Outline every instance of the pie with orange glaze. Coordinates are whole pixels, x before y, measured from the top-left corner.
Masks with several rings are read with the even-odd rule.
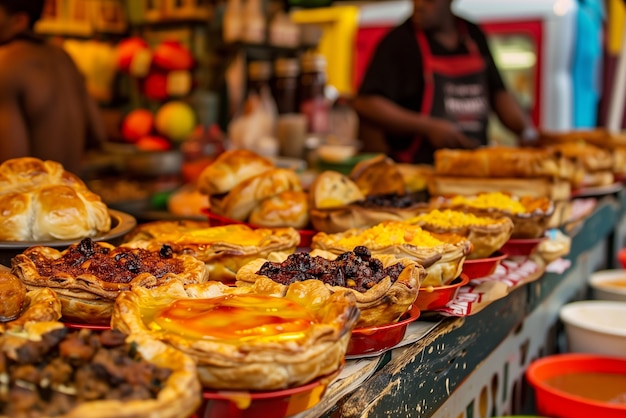
[[[62,304],[62,320],[91,324],[109,324],[113,303],[119,294],[136,286],[155,286],[167,278],[176,277],[187,283],[205,282],[208,276],[204,263],[189,255],[176,255],[166,246],[157,251],[119,247],[103,242],[95,242],[87,238],[61,251],[51,247],[39,246],[31,247],[12,259],[12,271],[26,286],[28,290],[50,288],[56,293]]]
[[[427,273],[421,285],[439,286],[447,284],[460,275],[463,263],[473,247],[471,243],[466,237],[454,234],[439,234],[427,231],[418,226],[398,221],[387,221],[368,228],[353,228],[341,233],[329,234],[319,232],[312,238],[312,248],[326,250],[337,255],[349,251],[357,246],[366,246],[374,256],[385,254],[412,259],[425,268]]]
[[[157,250],[164,244],[169,245],[176,254],[187,254],[192,255],[206,264],[211,280],[227,282],[234,282],[237,270],[244,264],[254,259],[268,256],[271,252],[282,251],[289,253],[294,252],[300,241],[300,236],[297,230],[291,227],[281,228],[262,228],[254,229],[242,224],[236,224],[210,227],[207,222],[197,221],[157,221],[138,226],[126,237],[123,246],[127,247]]]
[[[354,294],[360,313],[356,328],[388,324],[395,322],[410,309],[418,294],[421,281],[426,277],[426,270],[412,259],[383,254],[373,257],[365,247],[359,247],[340,256],[324,250],[313,250],[309,253],[295,253],[288,256],[284,254],[274,254],[268,259],[257,259],[243,266],[237,273],[237,286],[248,286],[255,284],[257,288],[272,294],[286,294],[290,283],[311,278],[317,279],[324,283],[331,292],[339,292],[348,291]]]
[[[229,390],[275,390],[302,385],[338,369],[342,364],[350,337],[359,315],[354,296],[351,292],[332,292],[319,281],[311,280],[292,284],[282,296],[268,293],[254,285],[245,287],[230,287],[220,282],[211,281],[200,284],[184,285],[180,280],[172,280],[156,288],[136,288],[120,295],[116,302],[111,326],[131,335],[145,334],[162,341],[193,357],[197,363],[200,380],[205,388]]]

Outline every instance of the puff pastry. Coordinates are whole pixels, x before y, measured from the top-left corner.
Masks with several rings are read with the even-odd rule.
[[[11,331],[21,331],[27,326],[37,323],[45,323],[59,320],[62,314],[61,302],[54,291],[48,288],[41,288],[27,291],[24,296],[24,304],[20,309],[19,315],[12,319],[4,321],[0,321],[0,333]]]
[[[346,292],[332,292],[319,281],[311,280],[292,284],[283,296],[259,292],[254,284],[247,287],[231,287],[212,281],[202,284],[185,286],[178,280],[171,281],[153,289],[137,288],[118,297],[112,319],[112,326],[132,335],[149,335],[165,342],[194,358],[198,366],[198,374],[204,387],[213,389],[260,390],[273,390],[302,385],[338,369],[343,361],[352,330],[358,317],[353,293]]]
[[[207,271],[204,263],[190,255],[174,254],[166,246],[157,251],[117,247],[104,242],[94,242],[87,238],[61,251],[51,247],[39,246],[31,247],[12,259],[12,272],[19,277],[28,289],[52,288],[62,302],[62,316],[64,320],[93,324],[108,324],[115,299],[119,294],[136,286],[153,286],[169,277],[178,277],[188,283],[202,282],[207,280]]]
[[[189,254],[206,264],[211,280],[227,282],[233,282],[237,271],[241,266],[255,258],[264,257],[273,252],[282,251],[289,253],[294,252],[300,242],[300,234],[293,228],[262,228],[254,229],[242,224],[237,224],[215,227],[209,227],[206,222],[196,221],[159,221],[138,225],[125,239],[124,247],[141,248],[152,250],[158,250],[164,244],[169,245],[176,254]]]
[[[299,266],[297,275],[290,275],[292,281],[305,280],[310,277],[322,281],[331,292],[348,291],[354,294],[360,313],[356,328],[360,328],[396,322],[404,313],[408,311],[417,297],[421,281],[426,277],[426,270],[413,260],[382,254],[373,258],[379,260],[381,269],[371,267],[363,269],[370,273],[368,278],[357,277],[355,265],[363,265],[370,260],[369,250],[365,256],[361,247],[361,253],[357,250],[340,256],[324,250],[314,250],[309,253],[298,253],[287,256],[274,257],[273,261],[266,259],[257,259],[243,266],[237,274],[237,286],[248,286],[255,282],[257,288],[269,293],[283,295],[287,292],[288,284],[264,274],[265,271],[277,270],[280,275],[282,269],[288,269],[292,256]],[[379,281],[372,280],[377,273]],[[309,271],[303,271],[307,265]],[[351,263],[355,258],[358,263]],[[365,282],[361,286],[360,281]]]
[[[361,161],[354,166],[350,173],[349,177],[354,181],[365,196],[375,195],[396,194],[404,194],[406,190],[403,176],[393,160],[385,155],[381,154],[373,158]]]
[[[478,259],[488,257],[501,248],[510,239],[514,226],[513,221],[507,217],[493,217],[477,216],[471,213],[455,210],[442,210],[435,209],[417,216],[406,221],[408,223],[419,225],[425,230],[437,233],[451,233],[467,237],[472,244],[472,250],[466,259]]]
[[[85,184],[76,176],[64,170],[61,164],[51,161],[43,161],[29,156],[5,161],[0,166],[0,222],[4,226],[0,231],[0,241],[36,241],[69,240],[95,236],[109,231],[111,227],[111,218],[107,207],[100,197],[88,190]]]
[[[357,201],[363,200],[365,196],[357,184],[348,177],[336,171],[328,170],[319,174],[312,183],[309,189],[309,205],[311,209],[324,209],[341,207]]]
[[[471,250],[472,246],[470,241],[464,237],[452,234],[438,234],[425,231],[420,226],[394,221],[387,221],[368,228],[354,228],[340,233],[330,234],[319,232],[312,239],[312,249],[321,249],[329,251],[335,254],[340,254],[362,245],[368,248],[373,255],[388,254],[412,259],[425,268],[427,273],[421,285],[441,286],[450,282],[460,275],[463,262]]]
[[[268,170],[274,168],[274,164],[268,159],[248,150],[241,149],[227,151],[219,155],[216,160],[204,169],[198,179],[198,187],[201,192],[210,195],[223,194],[232,190],[235,186],[244,181]]]
[[[35,402],[42,415],[59,416],[66,418],[127,418],[138,417],[175,418],[189,416],[199,407],[201,400],[201,388],[193,359],[179,351],[159,341],[143,334],[128,337],[121,341],[122,345],[100,347],[97,354],[90,361],[99,361],[99,366],[104,368],[100,375],[110,373],[106,368],[106,360],[113,359],[113,354],[108,357],[104,353],[119,350],[116,355],[121,357],[125,352],[127,359],[142,367],[143,361],[151,366],[167,370],[167,377],[160,383],[154,381],[153,385],[162,384],[161,388],[153,395],[144,394],[142,398],[130,400],[97,398],[93,400],[79,402],[68,410],[63,409],[73,402],[67,401],[63,397],[78,397],[79,393],[92,389],[92,395],[86,394],[83,398],[93,395],[99,382],[93,382],[94,388],[76,387],[76,375],[86,373],[87,367],[81,372],[71,373],[69,379],[62,373],[53,376],[53,380],[44,386],[37,382],[29,382],[33,392],[44,392],[37,400],[34,395],[22,401]],[[72,338],[76,340],[87,338],[96,332],[87,330],[75,331],[69,330],[61,323],[55,322],[27,324],[19,333],[6,332],[1,338],[1,351],[8,368],[10,363],[14,363],[21,357],[20,364],[28,365],[20,352],[26,346],[39,344],[43,339],[48,345],[45,352],[45,359],[38,356],[37,361],[41,366],[46,365],[50,369],[60,369],[59,363],[64,361],[59,354],[61,343],[66,351],[76,344],[67,344]],[[4,416],[21,416],[20,403],[3,403],[0,413]],[[126,384],[128,373],[124,374],[120,365],[116,365],[117,378]],[[10,388],[15,387],[14,376],[6,375]],[[87,352],[83,351],[76,360],[85,361]],[[141,372],[147,374],[151,368],[143,366]],[[158,374],[155,378],[160,379],[164,372]],[[74,367],[65,362],[67,368]],[[54,380],[62,380],[60,384]],[[114,382],[110,389],[114,388]]]
[[[253,209],[248,219],[251,224],[262,227],[293,227],[299,229],[304,229],[309,223],[309,217],[308,194],[303,191],[295,191],[287,190],[270,197],[260,202],[260,204]]]
[[[555,205],[553,201],[544,197],[516,196],[501,192],[492,192],[490,193],[481,193],[471,196],[440,197],[432,200],[433,206],[469,212],[481,216],[486,216],[498,218],[507,217],[513,221],[513,230],[510,238],[537,238],[543,236],[555,210]]]

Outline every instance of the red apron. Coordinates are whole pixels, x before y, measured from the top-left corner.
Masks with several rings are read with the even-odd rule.
[[[422,31],[416,31],[416,37],[422,56],[424,75],[424,92],[420,112],[435,117],[448,120],[457,125],[462,132],[469,137],[479,140],[484,146],[487,142],[486,128],[490,110],[486,66],[485,62],[475,43],[469,36],[465,24],[459,20],[459,32],[468,52],[463,54],[441,56],[432,54],[426,37]],[[432,163],[434,149],[428,140],[419,136],[414,138],[407,148],[394,152],[393,156],[396,161],[412,163]]]

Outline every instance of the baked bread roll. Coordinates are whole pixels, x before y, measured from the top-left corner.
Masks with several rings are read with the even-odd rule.
[[[111,218],[107,207],[98,195],[92,193],[78,177],[64,170],[61,164],[51,161],[43,161],[35,158],[25,157],[5,161],[0,166],[0,222],[3,226],[0,230],[0,241],[36,241],[71,240],[94,236],[108,232],[111,227]]]
[[[363,193],[356,183],[346,176],[336,171],[328,170],[319,174],[313,182],[309,190],[309,204],[310,208],[323,209],[341,207],[365,198]]]
[[[281,227],[290,226],[299,229],[305,228],[309,222],[309,216],[308,197],[307,192],[287,190],[264,200],[257,206],[252,211],[249,217],[249,222],[254,225],[265,227]]]
[[[27,292],[26,286],[20,281],[18,277],[7,271],[0,271],[0,322],[6,322],[16,319],[22,312],[22,311],[27,304],[26,296]]]
[[[255,176],[251,177],[235,186],[224,198],[221,204],[214,209],[221,211],[220,215],[239,221],[246,221],[253,210],[261,204],[261,202],[284,191],[300,191],[302,190],[299,178],[293,170],[281,168],[273,168]]]
[[[198,179],[198,188],[203,193],[211,195],[227,193],[240,183],[273,168],[274,164],[268,159],[248,150],[242,149],[237,149],[224,152],[217,157],[217,159],[203,170]]]
[[[392,159],[382,154],[373,158],[358,162],[350,173],[350,177],[357,185],[365,196],[376,195],[399,194],[405,194],[404,178]]]

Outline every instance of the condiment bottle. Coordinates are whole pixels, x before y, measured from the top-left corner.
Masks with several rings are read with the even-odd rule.
[[[277,58],[274,63],[274,76],[272,82],[272,91],[277,107],[278,114],[298,113],[298,87],[299,65],[297,58]]]
[[[301,72],[299,78],[299,111],[307,116],[309,133],[326,133],[328,129],[328,120],[329,106],[324,93],[326,85],[326,61],[323,55],[316,53],[305,53],[301,58]]]

